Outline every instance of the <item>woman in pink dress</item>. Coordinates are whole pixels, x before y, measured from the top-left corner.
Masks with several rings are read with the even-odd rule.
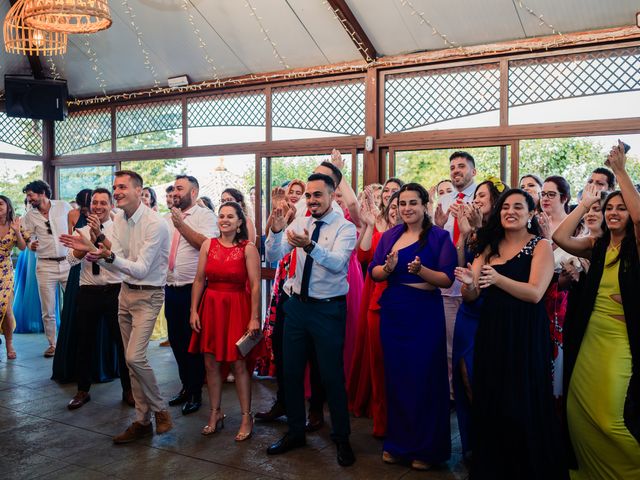
[[[206,240],[201,247],[197,273],[193,284],[192,297],[192,309],[190,321],[193,330],[189,352],[204,354],[208,390],[211,408],[208,424],[202,430],[202,435],[209,435],[223,429],[225,416],[221,410],[221,388],[222,384],[221,363],[233,362],[236,388],[242,412],[242,423],[234,440],[242,442],[252,435],[253,421],[251,410],[251,394],[250,373],[246,364],[248,360],[239,353],[236,343],[245,333],[258,334],[260,327],[260,261],[257,249],[248,239],[247,220],[240,205],[234,202],[226,202],[219,208],[218,221],[220,237]]]

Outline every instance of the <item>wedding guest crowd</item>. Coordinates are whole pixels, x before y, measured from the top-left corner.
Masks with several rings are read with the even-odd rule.
[[[206,381],[209,413],[201,435],[220,434],[225,421],[222,399],[223,381],[231,369],[241,411],[237,442],[249,441],[255,429],[251,395],[254,370],[277,378],[276,399],[254,416],[263,423],[287,416],[287,432],[267,448],[267,455],[279,455],[307,445],[307,435],[324,427],[324,406],[327,402],[337,463],[345,468],[355,463],[350,415],[373,418],[372,435],[382,439],[381,461],[427,471],[449,461],[452,449],[451,408],[455,408],[463,455],[473,479],[640,479],[640,305],[633,294],[640,280],[640,196],[628,173],[624,143],[613,146],[603,166],[592,171],[574,206],[569,181],[557,174],[541,180],[534,172],[524,172],[516,189],[494,177],[480,178],[473,155],[459,150],[448,157],[449,177],[429,186],[393,178],[355,193],[341,171],[346,167],[338,150],[306,175],[274,188],[263,234],[265,260],[277,268],[265,311],[261,311],[261,263],[252,204],[231,184],[214,200],[199,196],[199,181],[191,175],[179,175],[165,193],[169,215],[158,215],[156,194],[135,171],[116,171],[113,187],[79,192],[75,211],[68,203],[51,199],[51,188],[43,181],[33,181],[22,189],[31,208],[20,220],[7,196],[0,195],[0,318],[9,360],[17,356],[12,342],[14,278],[9,254],[14,246],[37,254],[36,272],[47,345],[44,356],[54,358],[54,379],[77,382],[77,393],[66,406],[75,411],[91,400],[90,390],[107,360],[95,352],[112,350],[112,377],[120,376],[123,401],[135,408],[135,421],[112,442],[129,443],[154,434],[166,433],[175,425],[167,406],[180,406],[183,416],[199,411],[203,403],[202,390]],[[147,357],[149,341],[159,317],[165,316],[181,389],[166,403]],[[56,341],[56,289],[66,286],[61,327]]]

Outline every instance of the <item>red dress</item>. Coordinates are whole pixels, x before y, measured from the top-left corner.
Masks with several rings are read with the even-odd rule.
[[[251,296],[248,286],[248,275],[245,258],[245,248],[249,242],[245,241],[232,247],[225,247],[214,237],[210,244],[205,271],[207,285],[203,294],[199,308],[201,327],[200,334],[193,331],[188,352],[195,353],[209,353],[214,355],[218,362],[231,362],[242,358],[235,344],[246,333],[251,314]]]

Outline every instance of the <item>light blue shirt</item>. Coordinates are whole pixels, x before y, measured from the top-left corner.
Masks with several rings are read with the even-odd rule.
[[[268,262],[274,262],[278,261],[294,248],[287,241],[285,231],[292,231],[300,234],[306,229],[311,237],[314,228],[314,223],[318,220],[325,222],[321,227],[319,237],[315,247],[310,254],[314,261],[309,282],[309,296],[318,299],[324,299],[344,295],[348,292],[347,273],[350,257],[356,245],[356,226],[332,209],[321,220],[313,217],[297,217],[285,230],[278,233],[271,232],[266,240],[265,257]],[[295,272],[285,283],[284,288],[287,293],[300,294],[300,290],[304,267],[307,255],[302,248],[298,247],[296,251],[297,258]]]

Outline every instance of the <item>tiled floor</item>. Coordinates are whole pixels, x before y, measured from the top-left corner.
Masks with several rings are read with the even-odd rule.
[[[17,360],[7,361],[3,344],[0,351],[0,478],[11,480],[41,478],[79,479],[122,478],[137,480],[171,478],[186,479],[231,479],[236,480],[266,478],[312,479],[466,479],[468,475],[461,461],[459,440],[453,414],[452,421],[454,455],[449,463],[429,472],[414,472],[406,466],[388,465],[381,462],[381,442],[370,435],[371,421],[367,419],[353,419],[351,441],[357,456],[357,463],[351,468],[342,468],[336,464],[334,446],[330,440],[328,427],[307,437],[308,446],[277,457],[268,457],[264,450],[287,430],[285,423],[256,424],[253,438],[241,444],[234,442],[234,436],[239,426],[240,412],[233,385],[224,385],[223,408],[227,416],[224,431],[206,438],[198,433],[207,420],[208,409],[206,405],[197,413],[183,417],[177,407],[171,409],[176,426],[171,432],[131,444],[119,446],[112,445],[111,436],[123,430],[129,423],[134,410],[120,402],[121,391],[119,381],[94,385],[91,390],[92,400],[77,411],[68,411],[65,405],[75,392],[75,384],[61,385],[51,380],[51,360],[41,356],[46,344],[43,335],[16,335]],[[156,341],[149,346],[150,358],[165,398],[179,390],[175,363],[170,348],[159,348]],[[253,411],[270,406],[274,385],[271,380],[255,380],[253,384]]]

